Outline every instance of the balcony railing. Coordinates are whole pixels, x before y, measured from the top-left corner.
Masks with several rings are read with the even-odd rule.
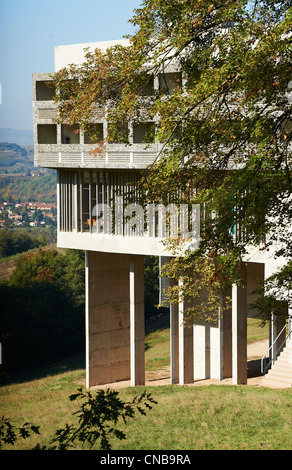
[[[96,155],[90,150],[92,147],[88,145],[81,145],[43,144],[39,144],[35,151],[35,165],[43,167],[63,168],[144,168],[153,163],[159,152],[159,146],[155,144],[145,150],[145,144],[135,144],[128,146],[120,144],[109,144],[106,152]]]

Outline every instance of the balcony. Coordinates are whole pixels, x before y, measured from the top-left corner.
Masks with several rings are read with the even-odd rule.
[[[95,155],[96,142],[92,143],[88,137],[66,123],[56,124],[57,112],[57,106],[54,100],[55,91],[50,84],[50,74],[33,74],[32,91],[35,161],[35,165],[40,167],[55,168],[114,169],[142,169],[152,164],[161,150],[162,144],[149,142],[149,135],[153,134],[153,122],[146,122],[134,127],[129,127],[129,143],[108,143],[102,147],[102,151]],[[106,139],[109,125],[105,118],[104,110],[97,108],[94,123],[99,129],[100,140]],[[175,74],[169,74],[170,79],[164,77],[164,81],[159,77],[157,81],[159,87],[163,89],[167,86],[169,88]]]

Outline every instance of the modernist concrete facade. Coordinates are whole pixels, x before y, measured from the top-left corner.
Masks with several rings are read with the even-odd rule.
[[[144,256],[151,255],[158,256],[162,265],[171,255],[161,242],[167,234],[161,227],[161,219],[150,212],[154,222],[140,233],[137,228],[140,220],[127,221],[119,197],[123,195],[123,204],[132,202],[127,197],[127,182],[139,179],[141,171],[154,161],[159,151],[159,144],[152,144],[146,147],[141,141],[146,128],[130,129],[131,147],[124,144],[107,144],[106,151],[102,156],[93,156],[86,136],[74,133],[74,129],[65,124],[55,124],[56,106],[53,100],[53,90],[45,85],[51,79],[49,74],[33,74],[33,107],[35,166],[57,169],[58,177],[57,192],[58,214],[58,247],[81,249],[86,251],[86,353],[87,387],[130,379],[132,385],[143,385],[145,381],[144,337]],[[231,376],[234,384],[247,384],[247,317],[254,314],[249,309],[253,290],[268,276],[278,268],[283,260],[274,261],[272,251],[265,252],[253,248],[242,265],[242,277],[245,287],[233,286],[232,291],[232,308],[224,310],[224,298],[217,324],[200,323],[183,327],[184,303],[170,307],[171,383],[186,384],[198,379],[212,378],[221,380]],[[55,72],[71,63],[82,63],[84,59],[84,49],[106,49],[113,42],[97,43],[55,47]],[[100,211],[104,204],[114,212],[114,232],[101,224]],[[107,134],[107,124],[103,110],[97,110],[96,121],[104,138]],[[271,329],[271,340],[278,335],[280,325],[278,320]],[[165,72],[171,77],[179,72],[175,67]],[[161,281],[161,289],[169,283],[164,277]],[[154,78],[154,87],[159,87],[159,77]]]

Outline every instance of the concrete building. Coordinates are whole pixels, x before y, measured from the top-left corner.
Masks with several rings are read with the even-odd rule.
[[[173,211],[170,226],[165,226],[162,212],[155,213],[152,206],[147,208],[145,228],[145,214],[141,214],[130,194],[128,184],[139,179],[142,170],[154,161],[160,148],[156,142],[145,147],[143,136],[151,122],[129,129],[130,146],[118,143],[108,143],[104,154],[96,156],[92,154],[88,137],[82,133],[76,134],[73,126],[55,123],[56,105],[53,100],[54,89],[45,86],[50,79],[49,74],[33,74],[33,107],[35,166],[57,169],[58,247],[86,250],[86,383],[88,387],[130,379],[132,385],[143,385],[145,381],[144,337],[144,256],[154,255],[160,258],[161,266],[172,255],[161,242],[171,232],[176,230],[178,214]],[[234,384],[247,384],[247,316],[254,314],[248,308],[252,298],[252,292],[261,282],[278,268],[284,260],[273,260],[273,249],[265,252],[253,248],[242,266],[242,277],[246,287],[233,286],[232,291],[232,309],[219,311],[217,325],[205,323],[191,325],[187,328],[183,327],[184,304],[170,306],[171,383],[186,384],[198,379],[221,379],[231,377]],[[116,42],[106,42],[55,47],[55,72],[71,63],[82,63],[84,59],[84,49],[105,49]],[[96,123],[103,138],[107,137],[107,123],[104,112],[100,110],[96,117]],[[273,319],[271,330],[271,345],[282,329],[279,319]],[[165,78],[171,82],[180,71],[174,67],[166,70]],[[162,86],[159,76],[154,78],[153,87]],[[161,282],[161,289],[168,284],[168,280],[163,278]],[[193,235],[193,241],[197,241],[198,233]],[[199,227],[195,223],[194,232]]]

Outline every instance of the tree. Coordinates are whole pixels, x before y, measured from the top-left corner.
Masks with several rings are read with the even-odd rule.
[[[77,353],[83,350],[85,338],[84,330],[85,298],[85,270],[84,253],[69,250],[67,255],[60,253],[56,250],[44,250],[40,249],[35,253],[24,254],[17,262],[15,269],[10,278],[0,282],[1,309],[0,314],[0,321],[1,325],[0,340],[5,356],[2,367],[5,371],[4,380],[25,371],[33,370],[41,365],[51,363]]]
[[[209,294],[206,300],[187,310],[190,316],[212,317],[212,312],[217,312],[221,297],[234,282],[239,282],[239,265],[249,246],[260,246],[265,249],[280,240],[275,256],[284,256],[287,262],[283,273],[291,273],[292,238],[287,228],[291,222],[291,100],[288,87],[291,77],[291,22],[292,10],[287,0],[195,0],[171,0],[167,2],[156,0],[144,0],[131,21],[137,30],[129,39],[130,46],[116,46],[103,53],[98,50],[87,54],[85,63],[81,66],[72,65],[54,75],[55,84],[58,89],[59,119],[75,124],[88,133],[92,132],[92,121],[96,108],[102,108],[110,103],[107,117],[111,124],[108,141],[126,137],[127,124],[144,122],[146,113],[148,120],[156,119],[156,140],[162,144],[159,158],[146,170],[141,182],[142,193],[147,195],[148,201],[168,201],[200,204],[204,215],[201,219],[201,242],[198,250],[186,250],[183,256],[176,256],[167,268],[168,276],[184,281],[179,290],[176,284],[171,289],[172,300],[177,300],[180,294],[195,300],[206,286]],[[164,77],[170,64],[176,64],[181,76],[170,86],[163,86],[148,93],[152,77]],[[182,238],[169,242],[175,249],[186,240]],[[292,286],[289,281],[284,300],[292,302],[287,295]],[[241,228],[234,236],[234,227]],[[272,281],[282,280],[281,274]]]
[[[35,237],[31,237],[28,233],[21,231],[16,233],[10,230],[2,230],[0,234],[0,257],[3,258],[14,255],[14,254],[24,252],[48,243],[44,236],[42,238],[36,239]]]

